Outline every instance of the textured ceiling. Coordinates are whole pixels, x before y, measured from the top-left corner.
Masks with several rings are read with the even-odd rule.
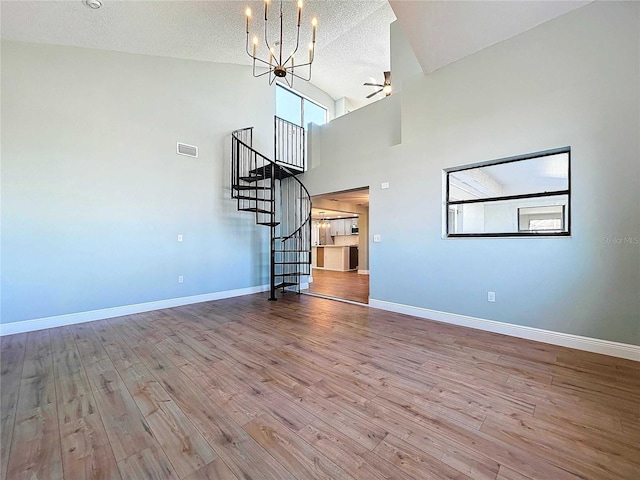
[[[245,25],[244,10],[249,5],[254,11],[252,33],[262,28],[263,1],[124,1],[102,0],[103,6],[100,10],[90,10],[79,0],[55,1],[3,1],[1,5],[1,27],[2,38],[19,41],[65,45],[180,58],[238,64],[251,64],[245,52]],[[319,20],[316,54],[312,75],[312,82],[336,100],[345,96],[356,107],[371,102],[365,99],[372,89],[362,86],[363,82],[382,79],[382,72],[390,68],[390,24],[396,19],[388,2],[384,0],[351,1],[339,0],[306,0],[301,30],[301,51],[306,55],[306,46],[310,39],[310,22],[313,15]],[[294,0],[284,0],[285,25],[295,23],[296,8]],[[272,0],[270,10],[274,14],[279,2]]]

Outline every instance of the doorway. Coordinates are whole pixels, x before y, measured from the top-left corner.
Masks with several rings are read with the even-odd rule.
[[[368,232],[369,216],[369,187],[312,196],[312,273],[307,293],[360,303],[368,304],[369,296],[369,236]]]

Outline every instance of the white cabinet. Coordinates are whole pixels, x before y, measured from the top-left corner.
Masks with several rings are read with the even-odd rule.
[[[331,232],[331,236],[345,235],[345,224],[343,219],[338,219],[334,220],[330,221],[331,226],[330,228]]]
[[[351,218],[330,220],[330,232],[331,236],[348,235],[352,234],[352,225],[358,226],[358,219],[356,216],[355,218]]]

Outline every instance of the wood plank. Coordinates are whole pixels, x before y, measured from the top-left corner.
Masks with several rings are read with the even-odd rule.
[[[498,474],[495,480],[532,480],[531,477],[526,476],[521,474],[516,471],[502,465],[501,465],[499,469]]]
[[[140,361],[133,351],[123,340],[120,335],[111,324],[111,322],[121,322],[126,320],[118,319],[117,320],[93,322],[91,324],[97,339],[102,345],[109,358],[116,368],[127,368],[136,364],[140,363]]]
[[[115,456],[117,461],[122,460],[147,448],[156,447],[157,443],[147,422],[139,410],[135,402],[127,390],[112,389],[108,391],[95,391],[96,402]]]
[[[471,478],[452,468],[442,462],[440,458],[436,458],[429,455],[392,435],[388,435],[376,448],[373,453],[379,456],[390,464],[395,466],[407,475],[413,478],[421,480],[428,480],[455,479],[462,480]],[[373,454],[368,454],[368,458]]]
[[[238,480],[238,478],[224,462],[219,457],[217,459],[185,478],[184,480]]]
[[[56,403],[56,398],[51,343],[49,330],[36,331],[28,334],[21,378],[18,406],[18,412],[30,412],[35,409],[45,407]]]
[[[95,414],[97,410],[91,387],[82,364],[80,354],[77,348],[72,330],[68,328],[51,329],[51,335],[58,416],[61,426],[70,422],[75,422],[85,416]]]
[[[41,478],[54,480],[63,478],[63,472],[62,457],[60,445],[60,434],[55,403],[50,403],[28,411],[20,410],[17,415],[12,442],[13,443],[7,469],[7,479],[13,480]]]
[[[160,445],[180,478],[185,477],[197,471],[218,457],[202,436],[192,424],[183,411],[172,401],[169,395],[155,379],[149,370],[143,364],[136,364],[119,372],[126,387],[143,414],[152,433]]]
[[[59,424],[58,420],[50,334],[48,329],[35,332],[30,332],[27,336],[14,429],[11,452],[8,460],[7,477],[11,479],[30,478],[50,478],[55,479],[63,477]]]
[[[385,477],[377,472],[365,459],[364,455],[370,451],[359,444],[336,429],[326,424],[320,420],[316,420],[314,423],[307,426],[298,432],[298,435],[329,459],[338,465],[354,478],[365,480],[383,480]],[[399,470],[394,472],[394,478],[400,478],[403,473]]]
[[[65,478],[82,480],[95,478],[121,480],[121,476],[100,416],[98,412],[61,424],[61,438],[62,456]]]
[[[12,440],[20,386],[27,334],[0,337],[0,360],[0,453],[0,478],[6,478],[6,473]]]
[[[343,470],[274,418],[267,414],[263,414],[243,427],[261,446],[267,450],[297,478],[332,479],[342,479],[346,480],[353,478]]]
[[[489,415],[481,430],[492,437],[516,446],[548,459],[557,464],[563,464],[572,472],[579,476],[590,478],[640,478],[640,460],[637,455],[639,451],[638,446],[630,447],[624,447],[620,444],[611,445],[607,442],[584,445],[585,435],[580,432],[557,428],[550,424],[531,417],[510,417]],[[579,444],[582,461],[575,461],[574,454]]]
[[[154,374],[172,398],[181,408],[202,434],[215,451],[240,480],[260,479],[285,479],[294,477],[257,444],[254,440],[199,388],[179,374],[179,370],[155,370]]]
[[[178,480],[179,478],[163,451],[158,446],[150,446],[118,462],[118,467],[123,479],[143,479],[166,480]]]

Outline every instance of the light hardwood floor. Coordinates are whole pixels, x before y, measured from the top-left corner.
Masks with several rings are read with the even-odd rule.
[[[457,327],[314,297],[290,294],[274,303],[260,294],[1,338],[2,478],[209,479],[495,479],[503,480],[640,479],[640,364],[633,362]]]
[[[368,304],[369,294],[369,274],[359,274],[355,271],[341,272],[327,270],[313,269],[312,273],[313,281],[309,285],[309,292],[348,300],[366,304]]]

